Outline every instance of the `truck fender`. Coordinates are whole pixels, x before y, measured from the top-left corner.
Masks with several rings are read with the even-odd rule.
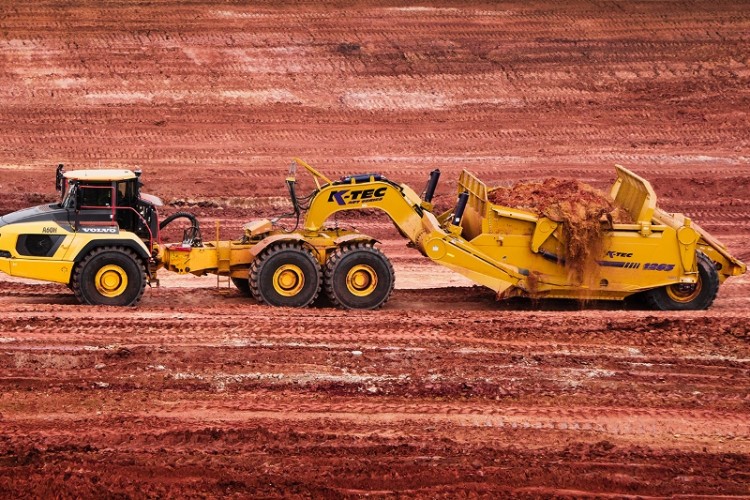
[[[81,261],[84,257],[87,254],[96,247],[105,246],[118,246],[127,248],[135,251],[138,256],[144,260],[144,264],[148,264],[150,258],[144,246],[136,244],[134,241],[125,239],[97,239],[88,242],[77,254],[74,260],[77,263]]]
[[[369,243],[373,244],[381,242],[376,239],[366,235],[362,234],[349,234],[338,237],[334,240],[335,246],[340,246],[346,243],[357,241]]]
[[[149,264],[150,260],[150,257],[145,247],[141,242],[140,246],[136,241],[129,239],[95,239],[88,242],[75,256],[74,261],[76,264],[82,261],[87,254],[95,248],[105,246],[115,246],[124,247],[134,251],[143,261],[148,277],[151,278],[151,273]]]
[[[258,243],[254,245],[250,248],[250,252],[253,257],[257,257],[261,252],[273,244],[282,241],[304,241],[304,237],[299,234],[291,233],[289,234],[279,234],[267,237]]]

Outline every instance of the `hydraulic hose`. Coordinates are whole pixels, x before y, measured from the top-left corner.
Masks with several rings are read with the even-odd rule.
[[[185,218],[191,221],[192,225],[198,229],[199,229],[199,223],[197,219],[194,214],[187,212],[176,212],[163,220],[159,225],[159,229],[162,230],[168,225],[175,220],[181,218]]]
[[[159,225],[159,229],[160,231],[174,221],[181,218],[188,219],[191,223],[191,227],[186,229],[185,230],[183,236],[183,244],[189,246],[202,246],[202,238],[200,230],[199,222],[194,214],[187,212],[176,212],[163,220]]]

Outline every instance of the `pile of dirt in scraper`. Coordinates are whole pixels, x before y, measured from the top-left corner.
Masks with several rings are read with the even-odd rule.
[[[523,209],[562,223],[566,246],[564,257],[566,266],[570,271],[573,279],[582,282],[586,274],[586,270],[596,269],[596,260],[603,250],[603,228],[601,223],[605,218],[611,223],[628,223],[632,222],[628,213],[616,206],[608,195],[589,185],[575,180],[563,180],[555,178],[550,178],[539,181],[522,181],[509,188],[499,187],[490,191],[487,196],[492,203],[509,207]]]

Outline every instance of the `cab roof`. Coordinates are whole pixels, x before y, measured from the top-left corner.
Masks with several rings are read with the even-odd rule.
[[[93,169],[91,170],[76,170],[65,172],[63,174],[66,179],[82,180],[87,181],[119,181],[133,179],[137,176],[131,170],[119,169]]]

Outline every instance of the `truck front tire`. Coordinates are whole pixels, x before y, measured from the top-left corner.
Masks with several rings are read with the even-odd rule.
[[[144,265],[135,253],[127,248],[117,247],[101,247],[95,249],[86,255],[81,262],[76,265],[70,285],[79,301],[84,304],[95,305],[128,306],[136,305],[140,300],[145,289],[146,281],[146,275]]]

